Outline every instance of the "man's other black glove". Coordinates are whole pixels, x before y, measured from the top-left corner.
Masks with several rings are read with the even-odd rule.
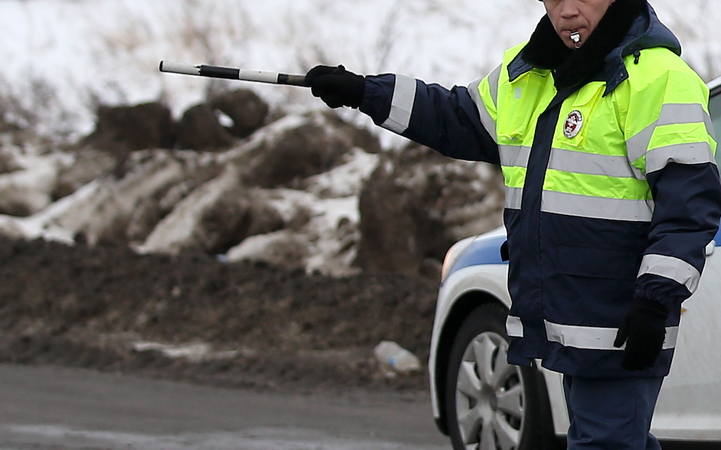
[[[310,88],[313,95],[322,99],[330,108],[337,108],[343,106],[348,106],[354,108],[358,108],[361,104],[363,99],[365,87],[365,78],[361,76],[348,71],[341,65],[336,67],[319,65],[313,68],[306,74],[305,79],[306,85]]]
[[[631,305],[620,327],[614,342],[615,347],[620,348],[626,342],[622,363],[623,368],[630,371],[638,371],[653,366],[662,349],[665,338],[665,324],[668,317],[668,311],[662,304],[648,299],[637,299]]]

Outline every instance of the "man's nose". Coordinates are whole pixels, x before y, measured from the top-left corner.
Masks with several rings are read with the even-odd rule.
[[[578,0],[562,0],[562,4],[560,6],[561,10],[560,11],[561,17],[566,18],[570,18],[574,17],[578,15]]]

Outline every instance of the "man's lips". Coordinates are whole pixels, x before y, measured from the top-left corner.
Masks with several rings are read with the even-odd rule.
[[[563,30],[563,34],[566,36],[570,36],[571,34],[578,33],[580,34],[580,32],[582,28],[578,27],[580,28],[568,28]]]

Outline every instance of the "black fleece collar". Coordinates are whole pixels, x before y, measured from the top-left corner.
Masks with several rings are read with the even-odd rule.
[[[557,34],[547,15],[542,18],[526,46],[520,54],[516,66],[522,62],[537,68],[552,70],[557,90],[576,86],[594,77],[603,76],[608,82],[610,77],[618,78],[609,67],[604,67],[607,59],[626,56],[620,46],[629,47],[629,30],[636,29],[633,34],[639,33],[636,37],[645,36],[655,23],[667,30],[658,20],[646,0],[616,0],[610,7],[584,45],[577,50],[569,49]],[[635,47],[629,54],[640,49]]]

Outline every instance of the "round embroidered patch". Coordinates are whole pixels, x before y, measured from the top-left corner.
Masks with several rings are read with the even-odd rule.
[[[583,117],[580,111],[574,109],[568,116],[565,122],[564,127],[564,135],[570,139],[575,137],[580,131],[583,124]]]

